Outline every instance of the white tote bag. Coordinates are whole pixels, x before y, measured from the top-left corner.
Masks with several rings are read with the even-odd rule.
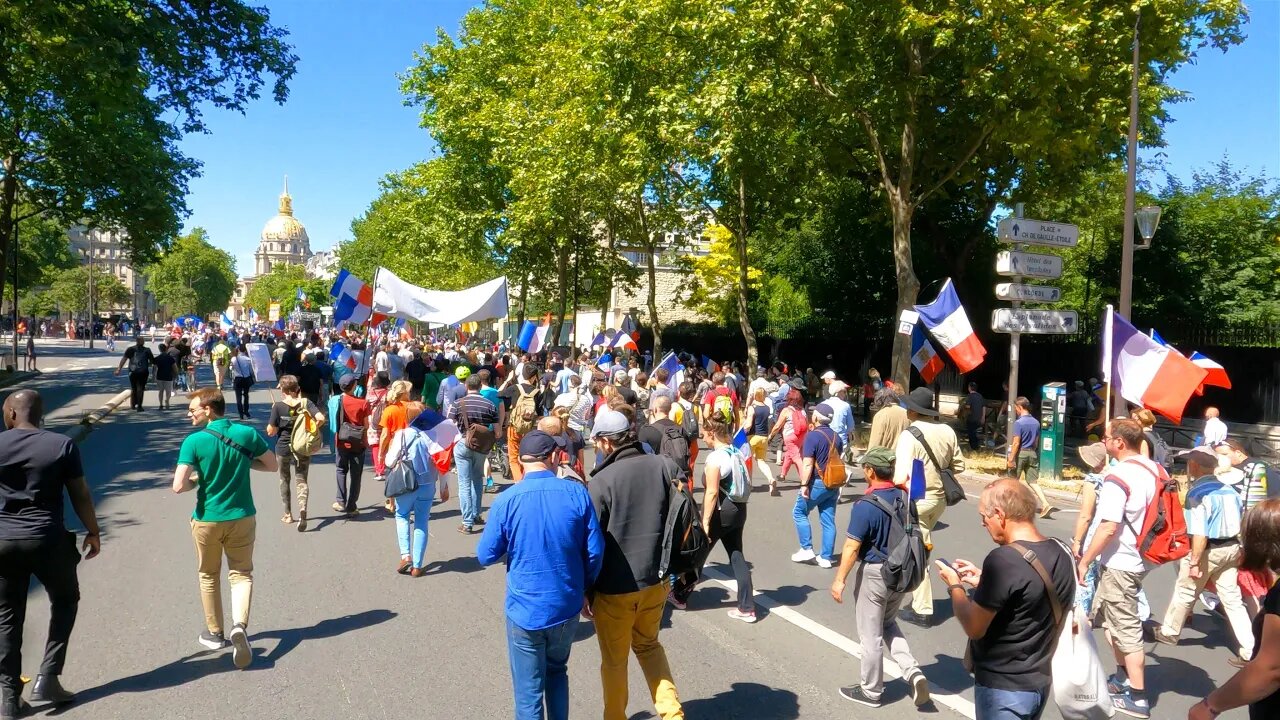
[[[1051,663],[1053,696],[1064,720],[1100,720],[1114,716],[1114,709],[1107,687],[1106,672],[1100,660],[1097,645],[1088,620],[1080,609],[1073,605],[1069,618],[1063,625]]]

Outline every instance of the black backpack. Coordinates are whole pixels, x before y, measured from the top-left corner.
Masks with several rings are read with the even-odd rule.
[[[662,430],[662,438],[657,453],[670,459],[681,468],[688,468],[690,464],[691,452],[689,442],[682,427],[672,424],[654,425]]]
[[[668,500],[665,520],[659,571],[659,576],[665,578],[671,575],[680,575],[686,573],[699,573],[710,550],[710,541],[702,527],[700,512],[696,501],[683,481],[685,474],[682,469],[673,468],[673,476],[667,479]]]
[[[152,354],[150,348],[134,346],[129,367],[130,372],[149,372],[152,359]]]
[[[699,425],[696,413],[693,407],[683,409],[681,428],[688,445],[698,441],[699,435]]]
[[[866,495],[863,499],[872,503],[889,516],[891,524],[886,561],[882,564],[881,576],[888,590],[900,593],[912,592],[925,580],[927,555],[915,506],[907,497],[905,491],[897,490],[897,498],[892,507],[874,492]]]

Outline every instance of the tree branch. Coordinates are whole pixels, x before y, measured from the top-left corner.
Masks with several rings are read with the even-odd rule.
[[[913,199],[913,205],[917,207],[922,202],[954,177],[973,157],[994,130],[987,125],[973,142],[959,161],[933,185]]]
[[[861,109],[854,112],[862,123],[870,142],[881,172],[886,191],[897,193],[897,188],[890,175],[887,163],[876,131],[870,115]]]

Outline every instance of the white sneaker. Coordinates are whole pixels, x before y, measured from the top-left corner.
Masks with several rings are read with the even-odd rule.
[[[236,624],[231,631],[229,639],[233,647],[232,659],[235,667],[242,670],[248,667],[252,660],[252,650],[244,625]]]
[[[818,566],[825,569],[829,569],[833,567],[832,561],[825,558],[819,557],[815,560]]]
[[[817,557],[812,549],[806,549],[802,548],[792,555],[791,558],[792,562],[803,563],[812,561]]]
[[[730,618],[742,621],[749,624],[754,623],[759,619],[754,611],[750,612],[743,612],[736,608],[733,608],[727,613]]]

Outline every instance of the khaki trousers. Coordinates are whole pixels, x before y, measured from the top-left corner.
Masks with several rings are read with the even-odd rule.
[[[921,535],[927,549],[932,550],[931,531],[941,517],[946,508],[945,499],[940,497],[927,496],[915,502],[921,530]],[[933,596],[930,581],[929,567],[930,563],[926,563],[926,575],[923,580],[912,594],[912,610],[920,615],[929,616],[933,615]]]
[[[1201,576],[1197,578],[1190,578],[1190,555],[1185,556],[1179,563],[1179,572],[1171,601],[1164,618],[1162,630],[1165,635],[1176,637],[1180,634],[1186,619],[1200,593],[1209,581],[1213,582],[1235,638],[1241,644],[1240,657],[1249,660],[1255,643],[1249,616],[1244,606],[1237,578],[1237,571],[1242,551],[1238,542],[1223,546],[1208,547],[1200,560]]]
[[[256,517],[251,516],[235,520],[216,522],[190,521],[196,551],[201,599],[209,632],[216,634],[223,631],[223,623],[220,573],[222,556],[226,555],[232,600],[232,623],[248,626],[252,592],[253,552],[256,533]]]
[[[658,637],[669,586],[665,582],[636,592],[613,595],[597,593],[592,604],[596,633],[601,653],[601,673],[604,699],[603,720],[625,720],[628,700],[628,665],[630,653],[634,652],[648,684],[657,713],[662,720],[681,720],[685,717],[673,680],[667,657]]]

